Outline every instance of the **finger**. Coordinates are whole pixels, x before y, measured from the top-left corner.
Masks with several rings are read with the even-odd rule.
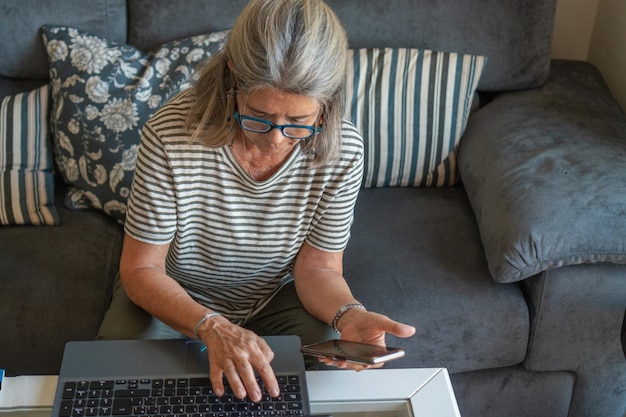
[[[222,368],[212,363],[210,365],[210,378],[213,389],[215,395],[220,396],[224,395],[225,391],[223,381],[223,373]]]
[[[263,382],[268,393],[273,397],[278,397],[280,393],[280,389],[276,377],[270,364],[274,357],[274,353],[264,339],[259,339],[258,344],[262,353],[263,357],[259,359],[256,369]]]
[[[272,361],[274,357],[274,353],[270,347],[265,340],[260,338],[257,343],[268,363]]]
[[[280,389],[275,375],[273,370],[269,362],[265,362],[255,367],[259,375],[265,386],[266,391],[273,397],[278,397],[280,393]]]
[[[243,396],[241,392],[234,392],[235,396],[241,399],[245,397],[246,393],[252,401],[257,402],[262,399],[262,394],[252,367],[247,361],[245,361],[237,365],[238,374],[240,379],[243,383],[244,390],[243,391]]]
[[[344,360],[337,360],[333,358],[324,358],[323,361],[326,365],[336,367],[342,369],[347,369],[351,370],[360,371],[365,370],[371,368],[378,368],[382,366],[382,364],[371,365],[367,364],[346,361]]]
[[[397,323],[399,327],[397,329],[393,334],[399,337],[406,338],[413,336],[416,332],[416,328],[413,326],[406,324],[401,323]]]
[[[238,398],[244,398],[246,395],[246,390],[244,385],[240,377],[238,372],[237,367],[231,359],[227,359],[223,368],[224,373],[229,383],[234,395]]]
[[[389,333],[398,337],[405,338],[413,336],[417,329],[413,326],[395,321],[387,318],[387,322],[385,325],[385,332]]]

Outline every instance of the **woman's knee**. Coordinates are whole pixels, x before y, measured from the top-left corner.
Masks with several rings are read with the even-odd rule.
[[[114,340],[147,339],[183,338],[183,335],[155,318],[130,300],[118,276],[114,282],[112,300],[99,329],[97,337],[98,340]]]

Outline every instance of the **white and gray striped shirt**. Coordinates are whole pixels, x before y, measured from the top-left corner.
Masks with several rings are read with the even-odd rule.
[[[166,262],[167,274],[176,280],[199,302],[221,313],[231,321],[241,324],[264,307],[282,285],[292,279],[292,264],[304,241],[316,248],[331,252],[343,250],[348,242],[354,206],[362,180],[363,164],[363,140],[351,122],[343,122],[341,156],[337,162],[320,167],[313,167],[312,156],[302,153],[298,146],[277,173],[266,181],[256,182],[238,165],[228,146],[213,147],[191,142],[183,126],[191,101],[189,94],[182,93],[158,111],[144,127],[138,155],[132,191],[129,200],[125,229],[133,239],[152,244],[171,244]]]

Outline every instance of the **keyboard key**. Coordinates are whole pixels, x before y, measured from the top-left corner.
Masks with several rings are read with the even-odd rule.
[[[88,396],[88,391],[84,390],[77,389],[75,393],[75,398],[87,398]]]
[[[113,403],[112,411],[113,415],[129,415],[132,411],[132,407],[130,403],[130,398],[116,398]]]
[[[107,416],[111,415],[112,411],[112,409],[111,407],[107,407],[101,406],[99,412],[99,416]]]
[[[98,381],[91,381],[89,385],[89,389],[94,390],[98,390],[113,389],[114,387],[114,381],[110,380],[102,380]]]
[[[120,390],[116,390],[115,393],[115,397],[146,397],[150,395],[150,390],[148,389],[124,389]]]
[[[287,401],[293,401],[291,402],[297,401],[301,401],[301,394],[299,393],[287,393],[282,397]]]
[[[64,385],[62,398],[65,399],[73,399],[74,397],[75,392],[76,388],[76,383],[74,382],[66,382]]]
[[[191,378],[190,381],[189,386],[193,387],[210,386],[212,385],[210,379],[211,378]]]
[[[300,402],[292,402],[288,403],[288,408],[291,410],[300,410],[303,408],[303,404]]]
[[[73,405],[73,401],[71,400],[62,400],[60,405],[59,416],[62,417],[67,417],[71,416]]]

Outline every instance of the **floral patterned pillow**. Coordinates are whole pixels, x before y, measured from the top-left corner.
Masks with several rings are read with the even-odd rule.
[[[125,217],[127,200],[131,186],[141,129],[150,116],[172,96],[187,87],[197,65],[221,49],[229,33],[225,31],[178,40],[164,44],[154,51],[145,53],[132,46],[119,44],[75,28],[44,26],[42,30],[43,42],[49,58],[52,84],[52,101],[50,111],[50,122],[55,160],[66,182],[72,185],[64,203],[71,209],[93,208],[101,210],[122,223]]]

